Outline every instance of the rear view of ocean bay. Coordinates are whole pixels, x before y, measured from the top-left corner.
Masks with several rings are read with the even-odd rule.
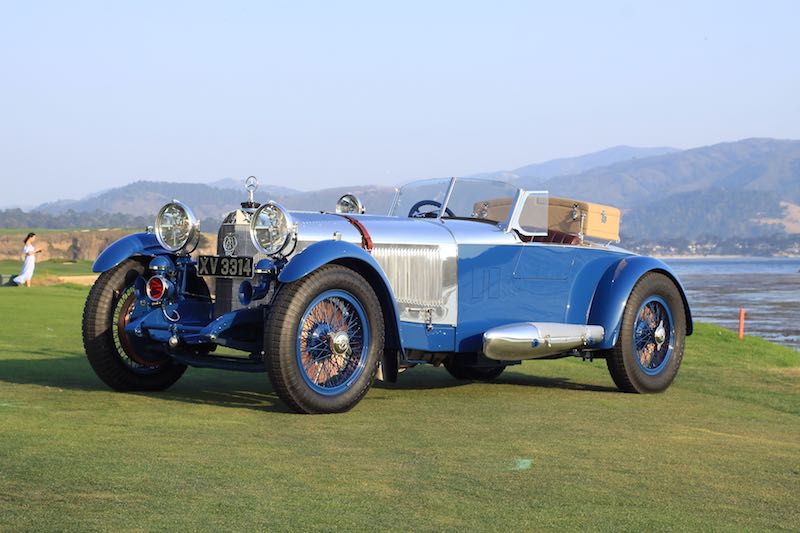
[[[800,258],[690,258],[686,259],[663,259],[675,270],[686,288],[695,321],[715,323],[732,330],[737,330],[739,309],[744,306],[746,313],[746,334],[759,336],[768,340],[800,350]]]

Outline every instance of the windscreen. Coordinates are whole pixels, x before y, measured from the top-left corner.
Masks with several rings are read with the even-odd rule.
[[[506,220],[518,190],[515,186],[503,182],[472,178],[456,178],[449,200],[447,194],[452,179],[437,179],[414,182],[401,188],[390,212],[391,216],[426,218],[437,218],[442,208],[442,204],[447,201],[442,218],[473,218],[500,222]]]
[[[455,183],[444,217],[472,218],[490,220],[497,222],[502,222],[506,219],[517,193],[518,188],[507,183],[482,179],[464,178],[458,178]]]
[[[422,217],[427,214],[437,215],[445,198],[451,180],[448,178],[424,180],[411,183],[400,188],[389,215],[401,217]]]

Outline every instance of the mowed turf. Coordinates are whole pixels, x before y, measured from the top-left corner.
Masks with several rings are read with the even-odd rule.
[[[82,353],[80,323],[85,287],[35,287],[31,289],[0,289],[0,531],[311,530],[472,530],[513,531],[545,529],[638,530],[796,530],[800,520],[800,354],[753,338],[740,343],[733,334],[708,325],[697,326],[675,385],[664,394],[643,396],[617,393],[602,361],[591,363],[572,360],[530,362],[508,369],[494,384],[460,383],[438,368],[417,368],[404,373],[397,385],[376,385],[353,411],[342,415],[306,416],[288,413],[270,389],[266,375],[191,369],[171,390],[156,394],[122,394],[109,391],[92,372]]]
[[[34,272],[33,283],[35,284],[42,278],[56,277],[61,276],[82,276],[92,274],[92,261],[80,260],[75,262],[58,260],[38,261]],[[0,274],[3,274],[5,280],[6,276],[19,274],[22,265],[22,261],[8,260],[0,260]]]

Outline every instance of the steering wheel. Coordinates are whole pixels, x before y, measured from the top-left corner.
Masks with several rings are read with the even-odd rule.
[[[414,204],[411,208],[408,214],[408,218],[433,218],[438,217],[439,211],[432,211],[434,210],[423,212],[419,209],[426,206],[431,206],[441,210],[442,204],[434,200],[421,200]],[[445,213],[451,217],[455,217],[455,215],[449,208],[445,208]]]

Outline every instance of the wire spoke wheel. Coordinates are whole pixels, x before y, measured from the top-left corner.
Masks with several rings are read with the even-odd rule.
[[[331,290],[321,294],[310,303],[300,322],[297,338],[297,358],[304,380],[315,392],[325,395],[334,395],[349,387],[358,377],[363,370],[369,338],[369,327],[363,307],[353,295],[341,290]]]
[[[615,346],[604,354],[611,377],[621,391],[638,393],[652,393],[665,391],[673,381],[682,361],[687,330],[687,316],[682,295],[674,281],[662,273],[653,272],[643,275],[629,295],[622,316],[619,333]]]
[[[643,303],[638,311],[634,325],[633,339],[635,356],[643,371],[650,375],[658,374],[667,364],[674,348],[672,341],[674,335],[672,315],[665,301],[660,296],[652,296]]]
[[[171,359],[165,349],[154,346],[143,347],[139,338],[130,336],[126,331],[132,317],[137,301],[133,286],[135,279],[145,273],[143,262],[137,259],[129,259],[100,275],[90,291],[84,309],[82,328],[84,346],[89,363],[99,378],[113,389],[120,391],[147,391],[164,390],[176,382],[186,370],[186,366]]]
[[[381,305],[371,285],[358,272],[341,265],[326,265],[306,276],[281,288],[267,316],[264,331],[265,360],[273,387],[280,398],[292,409],[302,413],[317,414],[347,411],[357,404],[369,390],[383,355],[385,329]]]
[[[160,366],[168,360],[168,356],[156,361],[150,361],[141,356],[136,350],[135,343],[130,337],[125,330],[130,320],[132,312],[136,302],[136,298],[133,288],[128,286],[116,300],[112,322],[115,326],[113,330],[113,342],[120,360],[133,371],[140,374],[147,374],[157,372]]]

